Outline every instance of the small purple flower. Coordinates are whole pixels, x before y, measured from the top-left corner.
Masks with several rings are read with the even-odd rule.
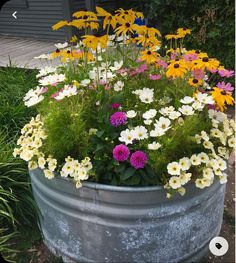
[[[110,116],[110,121],[111,125],[117,127],[125,124],[127,120],[127,116],[126,116],[125,112],[124,112],[118,111],[120,112],[116,112]]]
[[[110,106],[114,109],[118,108],[122,105],[119,103],[114,103]]]
[[[228,78],[234,76],[234,71],[232,70],[220,69],[222,70],[218,70],[218,72],[221,77],[224,77]]]
[[[115,146],[113,150],[113,158],[118,161],[121,162],[126,161],[129,157],[130,153],[129,149],[126,145],[122,144]]]
[[[132,166],[136,169],[140,169],[144,168],[145,165],[148,159],[147,154],[142,151],[135,151],[131,156],[130,158],[130,162]]]
[[[227,92],[232,92],[234,89],[233,85],[232,87],[230,83],[220,82],[218,82],[216,86],[220,89],[221,89]]]

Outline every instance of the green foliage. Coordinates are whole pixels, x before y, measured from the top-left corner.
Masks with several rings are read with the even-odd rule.
[[[14,240],[20,235],[24,236],[25,229],[23,230],[19,230],[25,225],[31,226],[33,224],[37,232],[36,213],[37,209],[33,199],[26,164],[20,160],[13,157],[12,153],[15,146],[15,139],[21,128],[35,112],[35,110],[25,107],[22,100],[26,92],[30,89],[36,86],[36,72],[25,69],[21,69],[14,67],[8,67],[4,68],[0,68],[0,148],[1,149],[0,154],[0,252],[8,262],[16,262],[16,245]]]
[[[29,70],[25,69],[21,69],[14,67],[8,67],[4,68],[0,68],[0,120],[1,130],[5,131],[9,136],[13,136],[17,134],[25,122],[34,114],[35,110],[31,108],[26,107],[23,102],[23,98],[25,94],[29,89],[34,88],[37,84],[35,74],[36,76],[36,71]]]
[[[47,138],[44,145],[45,151],[46,153],[51,154],[60,162],[64,162],[65,157],[69,155],[76,158],[83,159],[86,155],[88,151],[88,130],[86,130],[86,116],[83,116],[85,106],[80,104],[78,99],[74,96],[71,100],[64,100],[60,102],[55,101],[50,104],[50,107],[45,107],[47,108],[41,110],[46,113],[44,122],[48,137]]]
[[[147,17],[150,23],[156,26],[161,31],[163,35],[173,32],[180,27],[186,27],[192,29],[192,34],[185,42],[189,48],[199,49],[208,53],[210,57],[217,57],[225,67],[233,69],[235,67],[234,62],[234,45],[235,38],[234,25],[235,21],[234,17],[235,11],[234,1],[228,0],[224,0],[220,1],[216,0],[169,0],[165,1],[161,0],[142,0],[138,1],[131,1],[128,6],[144,12],[145,17]]]

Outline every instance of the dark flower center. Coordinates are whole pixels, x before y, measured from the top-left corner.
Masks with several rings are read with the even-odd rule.
[[[67,54],[70,54],[71,53],[69,49],[67,52]]]
[[[128,15],[129,14],[128,11],[125,11],[124,14]]]
[[[223,95],[226,95],[227,94],[226,91],[221,91],[222,96]]]
[[[86,15],[85,14],[84,19],[88,19],[88,16]]]
[[[174,68],[179,68],[179,64],[177,62],[175,65],[174,63]]]
[[[177,59],[176,57],[175,61],[179,61],[178,57]]]
[[[208,62],[210,60],[206,57],[205,57],[203,58],[202,59],[203,62]]]
[[[186,29],[188,28],[183,28],[184,31],[188,30]]]
[[[195,53],[198,54],[201,52],[198,50],[196,50]]]
[[[147,51],[147,55],[151,55],[151,51]]]
[[[127,28],[131,26],[129,25],[131,24],[127,23],[125,25]]]
[[[56,53],[60,53],[60,50],[58,49],[56,49]]]
[[[192,82],[196,84],[197,82],[198,84],[198,79],[193,79],[193,81]]]

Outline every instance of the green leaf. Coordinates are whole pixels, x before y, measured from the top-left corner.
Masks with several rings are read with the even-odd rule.
[[[125,171],[121,176],[121,180],[126,180],[134,175],[136,170],[133,168],[131,167],[125,170]]]

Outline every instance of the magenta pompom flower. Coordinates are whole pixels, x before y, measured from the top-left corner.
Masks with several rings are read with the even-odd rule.
[[[142,151],[137,151],[133,153],[130,158],[130,162],[132,166],[136,169],[140,169],[144,168],[145,165],[148,159],[147,154]]]
[[[121,107],[121,104],[119,103],[114,103],[110,106],[115,109]]]
[[[110,116],[110,121],[111,125],[117,127],[125,124],[127,120],[127,116],[126,116],[125,112],[123,112],[119,111],[121,112],[116,112]]]
[[[125,145],[121,144],[116,146],[115,146],[113,150],[113,158],[118,161],[121,162],[126,161],[129,157],[130,153],[129,148]]]

